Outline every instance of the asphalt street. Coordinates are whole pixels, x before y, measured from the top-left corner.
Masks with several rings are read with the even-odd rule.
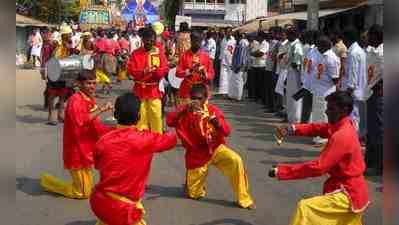
[[[280,146],[276,145],[273,135],[274,126],[280,124],[279,119],[265,113],[260,104],[244,101],[239,103],[215,99],[210,100],[222,109],[233,130],[228,140],[228,145],[240,154],[245,164],[250,184],[250,191],[256,201],[257,209],[252,211],[242,209],[237,207],[227,179],[213,167],[210,171],[207,182],[207,197],[199,201],[185,199],[183,187],[185,173],[184,166],[184,151],[179,144],[175,150],[154,156],[151,173],[143,203],[147,211],[146,220],[149,225],[287,225],[299,199],[320,194],[325,177],[295,181],[278,181],[268,177],[267,172],[270,167],[279,162],[298,162],[308,160],[318,156],[320,149],[312,147],[310,138],[289,138]],[[95,225],[96,220],[90,209],[87,200],[74,200],[44,192],[39,185],[39,176],[43,171],[69,180],[69,174],[63,169],[62,156],[62,123],[55,127],[46,125],[47,113],[43,108],[43,96],[44,84],[38,72],[33,70],[16,70],[16,124],[18,141],[15,145],[16,159],[16,178],[17,224],[22,225]],[[381,177],[368,178],[371,205],[364,215],[364,225],[382,225],[382,193],[376,190],[382,183]],[[98,102],[113,101],[118,94],[131,90],[131,82],[127,81],[115,87],[111,96],[98,98]]]

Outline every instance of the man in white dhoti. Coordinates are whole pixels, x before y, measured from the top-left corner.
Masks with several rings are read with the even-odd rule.
[[[357,40],[359,40],[359,36],[356,31],[352,30],[348,30],[344,32],[344,41],[346,46],[351,46],[348,50],[348,56],[345,63],[345,71],[342,82],[342,89],[347,91],[353,95],[355,101],[354,104],[354,108],[351,115],[352,119],[353,119],[359,135],[359,139],[363,139],[366,134],[366,102],[367,98],[366,94],[368,90],[367,84],[366,53],[358,43]]]
[[[288,54],[288,65],[287,84],[286,88],[287,108],[287,115],[289,123],[298,123],[301,121],[302,103],[302,98],[296,101],[292,96],[297,93],[301,88],[301,72],[303,64],[304,53],[303,52],[303,47],[298,37],[298,33],[295,27],[292,26],[287,29],[287,37],[290,42],[290,48]]]
[[[328,121],[327,115],[325,113],[327,106],[327,102],[325,99],[325,97],[336,91],[336,86],[338,83],[340,76],[340,58],[336,55],[332,49],[332,43],[330,39],[326,36],[321,36],[317,42],[316,41],[317,48],[312,51],[313,58],[311,57],[312,62],[310,66],[310,70],[309,75],[313,78],[311,79],[312,85],[312,119],[312,123],[327,123]],[[327,142],[327,139],[323,139],[319,137],[315,137],[313,140],[316,145],[321,145]]]
[[[232,75],[229,81],[228,96],[230,99],[240,101],[242,98],[244,83],[244,74],[247,72],[248,68],[249,45],[249,42],[245,34],[242,34],[238,45],[237,45],[233,54],[232,65]]]
[[[221,68],[219,84],[219,89],[218,94],[225,96],[223,97],[227,97],[229,85],[229,80],[232,75],[232,71],[231,67],[232,63],[233,53],[236,46],[236,41],[234,37],[232,36],[232,32],[231,28],[228,28],[226,35],[222,42],[221,49]]]

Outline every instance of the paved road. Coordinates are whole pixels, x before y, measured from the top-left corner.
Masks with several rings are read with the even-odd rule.
[[[147,221],[149,225],[287,225],[298,200],[303,196],[311,196],[320,193],[324,178],[311,179],[300,181],[279,182],[267,177],[267,170],[274,164],[278,162],[293,162],[307,160],[317,156],[320,149],[312,149],[309,138],[291,138],[280,147],[275,144],[272,134],[273,125],[278,124],[278,120],[263,112],[261,105],[247,102],[235,103],[219,100],[212,100],[222,108],[234,131],[229,138],[229,145],[241,155],[244,161],[249,178],[251,192],[256,201],[257,209],[253,211],[237,208],[234,203],[232,192],[227,180],[215,169],[210,170],[207,186],[208,196],[200,201],[189,200],[184,198],[182,186],[184,182],[184,172],[183,150],[179,146],[175,150],[156,156],[153,162],[151,174],[144,199],[144,204],[147,210]],[[45,125],[47,114],[42,108],[42,98],[41,94],[44,87],[39,75],[36,71],[25,70],[16,72],[16,106],[16,118],[17,136],[20,141],[15,145],[17,188],[16,197],[18,209],[18,225],[95,225],[95,219],[86,200],[70,200],[41,191],[38,180],[40,173],[45,171],[61,177],[68,178],[68,174],[62,168],[61,148],[62,140],[62,126],[54,127]],[[372,204],[364,217],[364,225],[375,225],[382,224],[382,193],[376,192],[376,187],[381,184],[381,178],[375,177],[369,179],[370,195]],[[127,81],[121,86],[114,89],[113,98],[124,91],[131,89]],[[98,99],[104,101],[110,99]]]

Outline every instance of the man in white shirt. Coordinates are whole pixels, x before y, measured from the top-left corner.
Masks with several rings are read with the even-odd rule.
[[[367,168],[366,173],[368,175],[382,175],[383,163],[383,135],[384,131],[383,120],[383,74],[384,68],[383,45],[383,28],[379,25],[373,25],[368,32],[368,39],[369,45],[367,49],[367,60],[368,82],[368,89],[369,91],[367,95],[368,98],[367,103],[367,140],[366,153],[365,155]]]
[[[216,46],[217,48],[216,42],[214,38],[214,33],[210,31],[210,32],[207,33],[206,47],[206,51],[207,51],[210,57],[213,61],[215,60],[216,52]]]
[[[366,53],[358,43],[357,40],[359,40],[359,36],[357,32],[353,30],[348,30],[344,32],[344,42],[346,46],[351,46],[348,50],[348,56],[345,62],[345,73],[343,77],[342,84],[342,89],[347,91],[353,95],[355,101],[354,108],[351,115],[352,119],[353,119],[359,135],[359,139],[361,140],[365,137],[366,133],[366,103],[367,97],[366,93],[368,89],[367,84]]]
[[[136,30],[135,29],[129,37],[130,49],[130,53],[131,53],[135,50],[141,47],[142,43],[141,39],[138,34]]]
[[[277,60],[276,73],[278,76],[277,84],[276,85],[275,92],[280,96],[281,102],[281,106],[282,110],[276,113],[275,115],[281,117],[286,118],[286,101],[285,84],[288,72],[288,53],[290,45],[290,44],[287,38],[287,33],[286,29],[282,29],[279,38],[281,43],[280,44],[279,49],[277,55]]]
[[[312,59],[313,53],[315,49],[315,43],[319,37],[319,32],[315,30],[309,30],[304,33],[302,38],[303,42],[304,60],[304,64],[302,70],[301,78],[302,82],[302,87],[308,91],[304,95],[302,101],[303,101],[301,121],[303,123],[307,123],[311,121],[312,101],[313,96],[312,95],[312,76],[310,76],[310,69],[313,65],[312,64],[313,60]],[[314,52],[318,53],[317,51]]]
[[[269,43],[265,40],[265,36],[263,32],[259,32],[257,38],[253,41],[251,45],[251,54],[250,52],[251,58],[251,66],[253,71],[252,75],[255,77],[253,77],[254,85],[253,89],[254,88],[253,92],[255,101],[258,100],[264,101],[264,97],[265,91],[264,93],[265,84],[264,80],[265,76],[265,70],[267,53],[269,49]]]
[[[317,42],[317,49],[313,50],[314,57],[312,57],[313,60],[311,70],[309,74],[312,78],[311,80],[312,84],[312,119],[312,123],[327,123],[328,121],[327,115],[325,113],[327,106],[327,102],[325,99],[325,97],[336,91],[336,86],[338,82],[339,78],[340,66],[340,60],[337,56],[332,49],[332,43],[327,36],[321,36]],[[328,139],[323,139],[319,137],[315,137],[313,140],[316,145],[320,145],[326,143]]]
[[[226,35],[222,42],[221,49],[221,68],[219,84],[219,89],[218,93],[222,95],[227,98],[228,91],[229,85],[229,79],[231,78],[232,72],[232,67],[231,69],[232,63],[233,53],[236,46],[236,41],[234,37],[232,36],[232,32],[231,28],[228,28]]]
[[[267,108],[266,112],[270,112],[273,113],[275,108],[275,93],[274,91],[275,87],[275,83],[278,81],[274,81],[275,65],[275,58],[277,54],[278,48],[278,42],[276,38],[275,32],[275,28],[274,27],[270,29],[269,30],[269,36],[267,40],[269,41],[269,49],[266,56],[265,71],[266,69],[265,78],[265,107]]]
[[[288,40],[290,41],[290,48],[288,54],[288,66],[287,85],[286,89],[287,105],[287,115],[289,123],[298,123],[301,121],[302,103],[302,99],[296,100],[292,96],[297,93],[301,88],[301,74],[303,63],[304,58],[303,47],[298,37],[298,33],[295,27],[290,26],[287,31]]]

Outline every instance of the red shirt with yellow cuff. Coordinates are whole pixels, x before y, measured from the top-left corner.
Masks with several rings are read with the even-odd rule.
[[[168,126],[175,127],[177,135],[181,139],[183,147],[186,149],[185,160],[186,158],[186,169],[193,169],[204,166],[211,158],[216,148],[226,143],[225,137],[229,135],[231,130],[229,125],[225,119],[222,111],[212,104],[208,104],[205,108],[204,113],[202,114],[195,112],[187,112],[179,118],[177,116],[178,112],[185,110],[187,106],[182,106],[177,109],[179,111],[171,112],[167,115],[166,122]],[[220,125],[220,129],[216,129],[207,119],[215,115]]]
[[[176,76],[184,79],[181,84],[179,94],[181,98],[189,98],[190,94],[191,86],[194,84],[202,83],[207,84],[214,78],[214,73],[213,64],[208,54],[201,50],[195,54],[190,50],[188,50],[180,57],[179,62],[176,69]],[[187,74],[186,70],[192,70],[195,64],[201,65],[205,67],[205,77],[202,77],[199,73],[194,71],[193,73]]]
[[[128,127],[124,128],[119,128],[106,134],[97,142],[94,153],[95,163],[95,168],[100,172],[100,180],[96,186],[90,199],[90,203],[93,211],[100,220],[107,224],[123,225],[128,224],[134,224],[134,222],[140,220],[143,212],[138,207],[137,203],[143,197],[151,167],[151,162],[155,152],[157,153],[172,149],[176,145],[177,141],[176,135],[171,132],[163,134],[154,133],[149,131],[140,131],[134,127]],[[112,196],[118,196],[118,199],[125,199],[125,201],[118,201]]]
[[[82,92],[77,92],[69,98],[65,111],[64,127],[63,134],[63,156],[65,169],[74,169],[91,168],[94,162],[93,159],[93,152],[95,144],[101,136],[113,129],[113,128],[107,126],[102,123],[99,117],[90,120],[90,113],[97,109],[96,101],[86,95]]]
[[[167,73],[169,69],[167,64],[167,60],[165,54],[159,48],[155,47],[150,51],[148,52],[142,47],[133,52],[128,62],[127,66],[129,74],[131,74],[134,80],[133,93],[138,96],[141,100],[152,99],[161,99],[161,93],[159,89],[159,82]],[[150,66],[155,69],[153,72],[144,74],[144,69],[148,70]]]
[[[302,163],[294,164],[278,164],[276,177],[281,180],[303,179],[310,177],[317,177],[327,174],[330,176],[324,184],[323,194],[333,193],[339,191],[344,191],[348,196],[351,201],[353,212],[362,212],[369,204],[367,184],[363,175],[366,168],[356,130],[350,117],[346,117],[334,124],[323,123],[317,124],[297,124],[293,125],[294,135],[301,136],[319,136],[323,138],[328,138],[328,142],[322,151],[318,159]]]

